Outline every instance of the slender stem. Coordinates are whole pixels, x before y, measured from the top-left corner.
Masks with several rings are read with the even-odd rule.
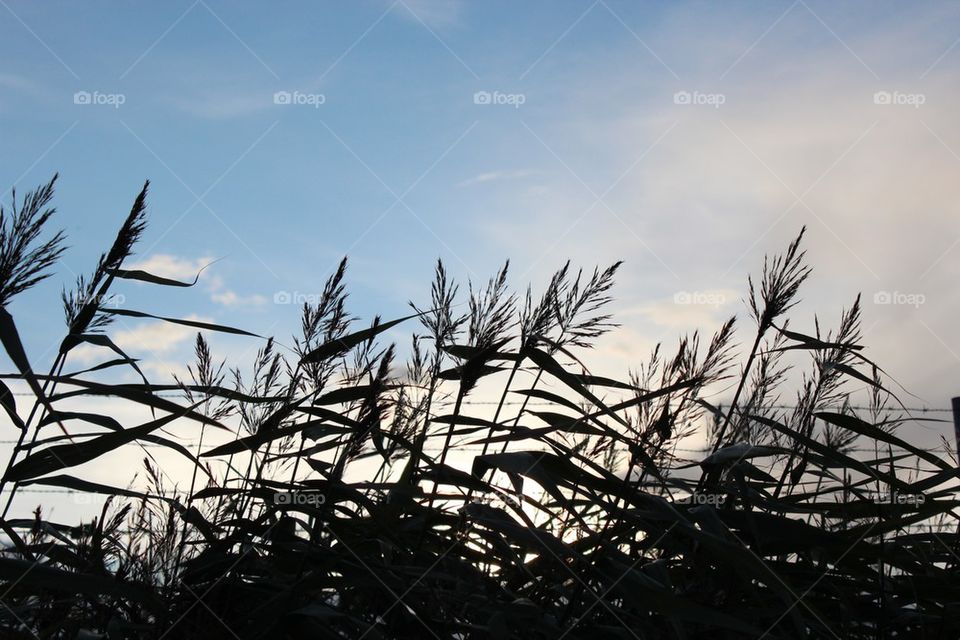
[[[295,485],[295,481],[303,451],[305,447],[305,438],[301,432],[300,444],[297,456],[295,456],[294,463],[289,482],[289,487],[292,492]],[[298,388],[299,382],[298,375],[302,366],[302,361],[299,361],[294,371],[291,383],[291,387],[294,391]]]
[[[495,425],[498,420],[505,403],[506,398],[516,374],[519,369],[521,362],[518,355],[518,358],[511,370],[508,378],[505,384],[493,416],[492,421]],[[485,440],[481,451],[480,456],[486,455],[488,451],[490,440],[493,436],[493,428],[492,425],[488,431],[488,436]],[[472,498],[474,488],[469,487],[465,502],[469,503]]]
[[[441,452],[439,462],[440,467],[444,465],[447,453],[451,445],[452,436],[456,426],[454,418],[450,423]],[[465,395],[461,386],[456,399],[453,414],[454,417],[459,416],[461,411],[462,401]],[[438,490],[439,484],[439,480],[434,480],[433,486],[431,492],[428,503],[428,510],[432,510],[433,506]]]
[[[717,451],[721,447],[732,417],[737,408],[737,404],[748,379],[762,339],[766,331],[766,326],[760,323],[756,337],[740,379],[737,389],[735,393],[711,451],[711,455]],[[703,489],[707,476],[707,470],[703,469],[695,491],[699,492]]]
[[[176,560],[174,568],[179,566],[183,556],[183,551],[186,543],[187,523],[187,519],[183,518],[180,540],[177,549]],[[198,462],[193,465],[189,492],[187,500],[188,509],[192,503],[196,484]],[[196,457],[198,461],[202,451],[203,442],[207,424],[203,423],[201,426],[200,434],[196,450]],[[204,414],[207,417],[206,407],[203,408]],[[208,396],[207,402],[210,401]]]
[[[736,391],[715,442],[713,447],[711,453],[715,453],[721,446],[733,414],[736,410],[738,401],[747,381],[755,358],[765,331],[764,327],[760,327]]]
[[[446,435],[439,462],[442,466],[445,462],[447,453],[451,445],[452,436],[456,425],[455,420],[452,420]],[[461,386],[456,399],[453,414],[454,418],[458,417],[460,414],[463,398],[466,396]]]
[[[519,420],[526,408],[530,400],[530,396],[527,394],[522,402],[519,410],[513,420],[513,424],[511,426],[515,428],[518,424]],[[543,370],[539,369],[530,388],[531,390],[535,389],[541,379],[543,374]],[[500,453],[505,453],[510,442],[506,441],[502,445]]]

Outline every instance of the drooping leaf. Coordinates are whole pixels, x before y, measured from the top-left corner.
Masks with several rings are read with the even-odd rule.
[[[353,348],[371,339],[397,325],[408,320],[419,316],[421,314],[414,314],[377,325],[336,339],[323,344],[301,357],[301,363],[316,363],[331,359],[349,351]]]
[[[145,271],[136,269],[132,270],[122,269],[107,270],[116,278],[141,281],[163,286],[182,287],[192,287],[199,281],[199,272],[192,282],[184,282],[155,275]]]
[[[170,323],[201,329],[238,335],[260,338],[263,337],[254,333],[236,328],[223,325],[193,320],[160,316],[132,310],[124,309],[103,309],[104,313],[131,317],[155,319]]]
[[[953,465],[943,460],[939,457],[921,448],[912,445],[889,432],[856,417],[856,416],[831,412],[815,412],[815,416],[827,422],[859,434],[873,440],[884,442],[907,451],[930,463],[935,465],[944,470],[954,470]]]
[[[187,410],[180,414],[172,414],[123,431],[109,433],[86,441],[48,447],[32,453],[9,469],[5,480],[19,482],[65,468],[88,462],[142,437],[182,417]]]

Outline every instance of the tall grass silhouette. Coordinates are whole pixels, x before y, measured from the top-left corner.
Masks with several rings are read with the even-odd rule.
[[[748,282],[749,350],[739,353],[733,317],[711,334],[685,336],[673,352],[658,345],[645,362],[619,380],[592,372],[582,363],[584,351],[617,326],[609,311],[618,264],[584,273],[564,264],[541,292],[511,292],[506,264],[486,284],[459,288],[439,261],[428,296],[402,318],[361,323],[349,313],[345,259],[301,312],[300,332],[288,349],[246,330],[117,307],[110,296],[129,281],[187,289],[192,285],[124,266],[145,230],[147,186],[138,194],[113,243],[91,272],[62,296],[67,330],[48,373],[35,372],[8,304],[47,276],[64,252],[64,234],[51,231],[53,180],[0,213],[0,339],[14,369],[0,376],[0,399],[16,442],[3,475],[5,548],[0,556],[0,630],[8,638],[803,638],[958,637],[956,533],[917,530],[917,523],[955,524],[957,459],[912,445],[897,429],[913,419],[898,401],[883,370],[862,353],[859,298],[841,314],[836,329],[803,334],[789,328],[788,316],[811,272],[799,236]],[[220,362],[201,333],[186,378],[152,385],[134,360],[110,339],[111,320],[119,316],[169,322],[261,341],[250,372]],[[31,518],[10,518],[12,498],[31,485],[109,496],[99,517],[78,525],[53,522],[39,506]],[[71,469],[123,449],[144,452],[144,487],[108,487],[72,474]],[[123,424],[117,415],[76,410],[76,401],[109,398],[150,413],[143,424]],[[162,447],[190,462],[192,472],[178,495],[146,447]],[[71,354],[80,344],[98,347],[105,359],[83,370],[70,369]],[[698,458],[686,460],[680,442],[705,429],[709,444]],[[383,336],[403,328],[413,334],[405,363]],[[858,414],[848,402],[849,383],[870,388],[870,407]],[[180,443],[168,427],[194,422],[196,441]],[[799,389],[791,410],[778,408],[786,385]],[[734,391],[725,408],[709,401],[718,386]],[[137,383],[109,382],[123,369],[135,372]],[[22,406],[9,386],[30,389],[31,401]],[[795,374],[798,355],[807,358],[807,369]]]

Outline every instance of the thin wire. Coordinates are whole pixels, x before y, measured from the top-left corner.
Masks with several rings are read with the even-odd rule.
[[[909,412],[916,412],[925,413],[929,412],[944,413],[951,413],[953,408],[922,407],[904,407],[897,410],[905,410]],[[517,406],[526,404],[526,406],[555,406],[556,403],[532,401],[528,402],[520,401],[505,401],[501,404],[505,406]],[[465,400],[461,401],[463,406],[496,406],[502,403],[493,401]],[[156,397],[167,398],[182,398],[184,394],[172,393],[167,392],[151,394]],[[854,410],[867,411],[873,408],[868,406],[848,405],[842,408]],[[777,404],[779,405],[769,405],[769,408],[776,409],[796,409],[796,405]],[[35,397],[34,394],[27,392],[15,392],[11,395],[18,397]],[[453,404],[451,401],[446,404]]]
[[[890,445],[894,450],[906,452],[919,449],[927,453],[936,453],[942,451],[942,447],[923,448],[915,447],[908,449],[898,446]],[[678,447],[670,450],[681,453],[705,454],[708,448],[684,448]],[[482,449],[482,444],[463,444],[454,447],[458,451],[473,451]],[[868,447],[855,447],[853,448],[844,449],[845,452],[862,453],[875,453],[877,449]],[[423,451],[427,453],[438,453],[443,451],[443,447],[439,446],[433,446],[429,447],[424,447]],[[170,448],[164,445],[152,443],[137,443],[137,446],[141,446],[147,448]],[[176,441],[180,444],[186,445],[199,443],[199,440],[188,440],[185,439]],[[14,444],[18,441],[12,440],[0,440],[0,444]],[[879,448],[884,449],[888,446],[884,444]],[[81,434],[84,435],[96,435],[94,434]]]

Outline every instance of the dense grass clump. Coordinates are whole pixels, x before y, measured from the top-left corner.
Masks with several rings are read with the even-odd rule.
[[[289,348],[236,328],[152,315],[111,304],[112,291],[131,279],[155,286],[191,286],[124,266],[145,227],[146,186],[95,270],[63,295],[67,331],[48,373],[34,371],[8,307],[13,297],[45,278],[62,253],[63,235],[47,232],[53,181],[0,215],[0,338],[14,370],[0,376],[0,400],[17,443],[2,476],[4,550],[0,557],[0,635],[5,638],[585,638],[956,638],[960,632],[955,523],[957,460],[918,448],[896,434],[907,416],[881,369],[862,354],[859,298],[842,314],[836,329],[806,335],[789,329],[787,318],[810,271],[799,238],[765,262],[759,281],[750,280],[747,303],[753,339],[739,352],[732,317],[710,336],[686,336],[673,353],[660,348],[622,380],[591,373],[581,362],[582,353],[616,325],[607,310],[618,265],[583,273],[563,265],[541,293],[512,294],[506,265],[484,285],[459,289],[439,262],[428,300],[413,305],[409,317],[361,325],[348,311],[345,260],[326,282],[316,302],[303,305],[300,332]],[[199,333],[188,379],[153,385],[108,335],[116,316],[143,317],[261,340],[250,374],[226,367]],[[28,519],[9,519],[10,501],[28,484],[110,495],[100,517],[78,526],[49,521],[40,508]],[[138,446],[144,453],[146,489],[110,487],[71,475],[71,468]],[[123,425],[115,415],[75,410],[76,401],[109,397],[150,410],[147,422]],[[193,475],[179,496],[150,454],[160,446],[191,462]],[[96,345],[105,355],[100,365],[77,372],[66,365],[79,345]],[[414,330],[406,362],[381,338],[393,327]],[[708,447],[694,459],[685,458],[680,443],[699,430],[708,434]],[[853,411],[845,382],[870,388],[868,410]],[[194,422],[197,446],[183,446],[170,429]],[[123,370],[135,370],[138,383],[110,383]],[[21,407],[7,382],[35,396]],[[711,403],[718,389],[734,393],[724,408]],[[916,530],[918,523],[952,524],[938,533]],[[785,388],[797,395],[784,410]]]

